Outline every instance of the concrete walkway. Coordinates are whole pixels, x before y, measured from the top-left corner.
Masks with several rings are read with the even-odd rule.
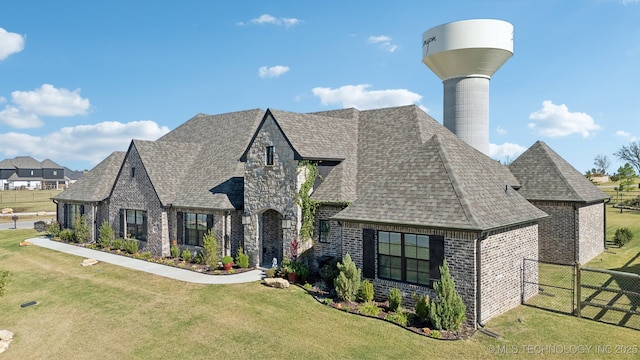
[[[91,258],[99,261],[153,274],[181,281],[203,284],[228,284],[252,282],[262,280],[264,274],[262,270],[253,270],[237,274],[229,275],[211,275],[203,274],[189,270],[159,264],[96,250],[89,249],[56,241],[53,241],[46,237],[39,237],[26,240],[35,245],[49,249],[85,258]],[[80,267],[81,260],[78,264]]]

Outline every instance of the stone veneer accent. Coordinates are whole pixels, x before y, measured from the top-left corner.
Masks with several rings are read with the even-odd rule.
[[[110,222],[117,236],[119,236],[120,224],[120,209],[142,210],[147,212],[147,241],[140,241],[140,251],[149,251],[155,255],[162,256],[170,256],[170,248],[169,237],[162,234],[163,225],[162,220],[162,214],[164,210],[141,160],[135,146],[131,146],[129,153],[125,158],[122,166],[114,185],[110,199],[109,214]],[[135,175],[131,177],[131,167],[135,167]]]
[[[572,264],[577,261],[583,264],[604,251],[604,203],[585,204],[570,202],[531,201],[535,206],[549,214],[549,217],[540,220],[539,229],[539,260],[544,261],[565,264]]]
[[[349,254],[358,267],[362,269],[362,229],[367,228],[378,230],[444,236],[444,253],[456,286],[456,290],[463,300],[467,308],[467,324],[476,327],[477,297],[477,242],[480,241],[481,263],[481,290],[482,294],[480,308],[482,312],[481,321],[485,321],[520,304],[522,284],[521,279],[523,258],[536,259],[538,254],[537,239],[537,224],[528,224],[491,232],[484,239],[480,239],[480,233],[415,227],[377,224],[365,224],[344,222],[342,232],[342,256]],[[376,259],[376,278],[371,280],[374,286],[376,300],[385,301],[391,288],[398,288],[402,293],[404,306],[411,307],[415,306],[414,294],[425,295],[435,299],[435,292],[429,287],[377,278],[377,256]],[[529,290],[525,297],[526,299],[536,293]]]
[[[251,216],[251,224],[244,226],[244,239],[245,251],[249,256],[251,265],[261,265],[261,263],[271,263],[271,259],[263,259],[262,248],[263,227],[262,214],[269,209],[274,210],[283,216],[288,216],[291,220],[292,225],[290,229],[282,229],[282,253],[285,257],[290,256],[289,243],[299,235],[299,207],[296,202],[299,185],[298,161],[294,157],[294,152],[273,118],[269,116],[264,121],[252,143],[246,155],[244,178],[244,210]],[[269,145],[274,147],[274,165],[266,165],[266,149]],[[309,248],[310,244],[300,243],[299,254]],[[283,259],[278,259],[279,264]]]

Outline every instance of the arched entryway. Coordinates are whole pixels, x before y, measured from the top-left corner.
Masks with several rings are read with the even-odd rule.
[[[282,214],[274,210],[267,210],[262,215],[262,229],[261,234],[262,256],[261,262],[263,266],[267,266],[270,267],[274,258],[276,258],[279,265],[282,260],[283,254],[283,247]]]

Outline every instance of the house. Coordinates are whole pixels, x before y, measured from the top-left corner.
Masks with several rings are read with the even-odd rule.
[[[579,263],[584,264],[603,252],[606,228],[605,223],[605,203],[611,198],[579,172],[542,141],[538,141],[508,166],[522,185],[518,192],[537,207],[551,216],[540,221],[539,250],[539,260],[543,261],[567,264]]]
[[[516,306],[539,290],[535,287],[522,285],[521,276],[524,259],[538,259],[542,224],[549,215],[520,192],[533,186],[502,165],[467,144],[414,105],[362,111],[351,109],[306,113],[256,109],[216,115],[199,114],[156,141],[133,140],[125,154],[113,154],[56,197],[59,222],[68,228],[72,215],[84,212],[93,229],[92,240],[97,236],[96,228],[106,219],[121,237],[138,238],[142,249],[168,257],[172,243],[199,252],[202,248],[202,235],[212,228],[224,254],[233,255],[242,245],[252,265],[267,266],[291,256],[291,241],[299,240],[299,251],[314,270],[330,257],[339,260],[348,253],[374,285],[377,299],[386,298],[389,288],[400,288],[409,304],[414,293],[434,296],[433,285],[439,278],[439,267],[446,258],[457,288],[467,307],[467,317],[472,325],[483,322]],[[569,172],[563,172],[562,181],[575,181]],[[603,218],[594,220],[604,229]]]
[[[19,156],[12,159],[7,159],[0,161],[0,190],[29,189],[29,190],[40,189],[58,189],[65,188],[68,184],[68,180],[65,179],[64,168],[47,158],[41,162],[34,159],[28,156]]]

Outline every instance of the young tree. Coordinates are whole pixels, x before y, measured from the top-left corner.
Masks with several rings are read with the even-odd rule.
[[[88,225],[87,226],[85,215],[76,216],[73,222],[73,227],[76,241],[81,242],[79,243],[84,243],[88,241],[90,236]]]
[[[618,158],[627,162],[632,165],[640,174],[640,140],[636,140],[638,141],[631,142],[628,147],[623,145],[621,149],[613,154]]]
[[[350,301],[354,301],[356,298],[360,288],[361,282],[361,270],[357,268],[355,264],[352,260],[348,252],[342,262],[337,264],[339,272],[338,276],[334,279],[334,285],[338,297],[343,300]]]
[[[619,191],[623,191],[623,189],[629,189],[633,183],[636,175],[633,168],[629,163],[625,163],[625,165],[619,168],[617,172],[617,177],[619,181]]]
[[[602,175],[607,175],[608,167],[610,166],[610,162],[609,158],[605,155],[600,154],[595,157],[594,161],[595,169],[596,172]]]
[[[440,281],[435,283],[434,288],[437,297],[437,301],[432,301],[429,307],[429,320],[436,329],[455,330],[459,330],[466,317],[466,307],[463,302],[461,297],[456,293],[454,281],[450,274],[446,259],[440,269],[441,276]]]
[[[214,233],[214,229],[210,229],[203,237],[203,244],[205,255],[205,263],[211,267],[215,267],[219,261],[220,257],[219,245]]]

